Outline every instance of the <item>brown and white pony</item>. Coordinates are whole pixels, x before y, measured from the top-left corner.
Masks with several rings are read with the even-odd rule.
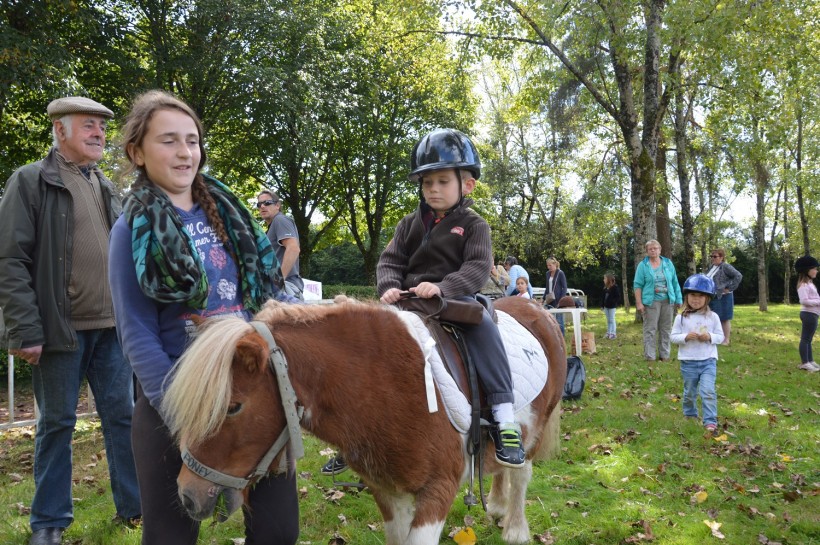
[[[449,509],[470,470],[465,437],[454,428],[444,410],[428,413],[422,351],[394,309],[381,304],[344,301],[329,305],[282,305],[270,302],[254,319],[266,324],[287,359],[287,373],[303,411],[301,427],[336,447],[372,492],[385,523],[387,545],[427,545],[439,543]],[[165,396],[164,407],[169,423],[181,444],[204,467],[241,478],[250,474],[287,424],[276,379],[268,364],[269,345],[253,326],[237,318],[213,320],[201,331],[183,357]],[[500,518],[503,540],[514,545],[531,541],[524,510],[526,490],[532,475],[532,461],[557,452],[560,403],[566,372],[565,344],[555,319],[531,301],[512,297],[498,300],[494,305],[533,332],[549,357],[548,383],[529,406],[515,414],[522,426],[528,461],[523,468],[508,469],[495,463],[492,442],[488,440],[483,469],[495,479],[488,497],[488,515]],[[211,516],[219,495],[224,494],[229,511],[242,504],[239,490],[213,484],[184,465],[178,478],[179,496],[192,518],[201,519]]]

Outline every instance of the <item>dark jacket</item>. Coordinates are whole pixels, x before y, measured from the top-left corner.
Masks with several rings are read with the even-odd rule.
[[[2,340],[3,347],[11,348],[25,348],[42,345],[45,351],[74,351],[77,347],[77,336],[70,322],[69,282],[71,277],[71,264],[73,233],[73,202],[70,194],[60,178],[55,148],[44,159],[21,167],[9,178],[0,206],[0,277],[0,303],[6,330]],[[121,212],[120,198],[115,194],[113,184],[96,168],[110,229]]]
[[[724,293],[724,289],[732,292],[736,290],[742,280],[742,274],[731,265],[724,261],[718,266],[718,270],[712,278],[715,284],[716,290],[716,298],[721,298]],[[711,268],[710,266],[705,272],[708,273]]]
[[[463,203],[436,224],[432,225],[431,208],[424,202],[416,211],[404,217],[397,226],[394,237],[382,253],[377,266],[377,284],[379,296],[383,295],[388,289],[395,288],[406,290],[423,282],[437,283],[443,296],[451,298],[476,294],[484,284],[489,270],[493,263],[491,241],[489,225],[482,217],[469,208],[473,201],[465,198]]]
[[[553,285],[554,300],[550,305],[557,306],[559,301],[565,296],[567,295],[567,281],[564,272],[560,269],[556,269],[554,274]],[[548,269],[546,277],[546,282],[544,296],[542,297],[542,301],[546,301],[546,294],[549,293],[550,283],[550,272]]]
[[[611,288],[604,287],[603,292],[603,297],[602,308],[617,308],[621,301],[622,296],[620,288],[617,284],[613,284]]]

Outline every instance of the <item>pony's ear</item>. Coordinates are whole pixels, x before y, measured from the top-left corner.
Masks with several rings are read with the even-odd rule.
[[[245,336],[237,343],[234,360],[234,364],[244,365],[250,372],[256,372],[265,369],[268,352],[268,348],[267,343],[258,333],[254,332]]]

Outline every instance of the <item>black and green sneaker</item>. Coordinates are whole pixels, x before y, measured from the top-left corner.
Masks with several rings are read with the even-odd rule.
[[[509,467],[515,468],[522,467],[525,461],[525,452],[522,445],[521,426],[516,423],[502,423],[500,424],[493,424],[490,428],[490,436],[495,445],[496,460],[500,464]]]
[[[321,474],[331,476],[344,472],[349,468],[341,455],[337,455],[329,460],[321,469]]]

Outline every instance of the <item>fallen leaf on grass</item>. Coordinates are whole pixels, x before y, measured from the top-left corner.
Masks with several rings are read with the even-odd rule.
[[[328,541],[328,545],[346,545],[346,540],[338,534],[334,534],[332,538]]]
[[[723,524],[715,521],[705,520],[703,522],[710,528],[712,536],[713,536],[719,539],[725,539],[725,536],[718,530]]]
[[[536,534],[533,536],[536,542],[545,545],[554,545],[556,541],[554,537],[549,533],[551,532],[547,531],[542,534]]]
[[[643,542],[654,541],[655,537],[652,531],[651,527],[648,522],[644,520],[641,520],[637,522],[632,524],[633,527],[641,527],[643,530],[643,532],[639,532],[633,536],[627,537],[623,542],[630,544]]]
[[[758,537],[758,542],[762,545],[782,545],[781,542],[773,541],[769,540],[764,534],[759,534]]]
[[[453,540],[459,545],[475,545],[477,540],[476,535],[472,528],[468,527],[460,530],[453,536]]]
[[[690,503],[695,504],[695,503],[699,504],[704,502],[708,498],[708,494],[704,491],[702,491],[695,493],[690,499]]]

